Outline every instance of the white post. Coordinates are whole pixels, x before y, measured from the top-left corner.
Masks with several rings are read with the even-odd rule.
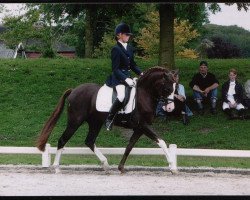
[[[170,159],[172,162],[171,167],[170,165],[171,170],[173,170],[177,171],[177,145],[175,144],[171,144],[169,145]]]
[[[42,167],[49,167],[51,164],[51,159],[50,148],[50,144],[46,144],[45,150],[42,154]]]

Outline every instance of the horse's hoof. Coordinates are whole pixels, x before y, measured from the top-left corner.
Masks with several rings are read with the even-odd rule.
[[[119,166],[118,169],[121,173],[122,174],[126,173],[125,172],[125,170],[123,166]]]
[[[105,171],[109,171],[110,169],[110,167],[107,161],[104,161],[102,164],[102,166]]]
[[[172,174],[173,175],[177,175],[178,174],[178,170],[176,169],[170,169],[170,170]]]
[[[62,173],[60,169],[59,168],[55,168],[55,174],[61,174]]]
[[[53,166],[54,170],[55,170],[55,174],[61,174],[61,170],[60,170],[59,166]]]

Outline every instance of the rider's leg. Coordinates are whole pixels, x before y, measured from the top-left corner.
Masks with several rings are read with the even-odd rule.
[[[112,129],[113,122],[115,118],[116,113],[122,108],[124,99],[125,97],[125,85],[117,85],[116,87],[117,93],[117,97],[113,104],[114,105],[112,105],[107,118],[105,124],[106,128],[108,131]]]

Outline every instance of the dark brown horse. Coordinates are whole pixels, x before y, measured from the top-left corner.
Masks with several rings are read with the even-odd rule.
[[[95,145],[95,142],[99,132],[108,114],[107,112],[100,112],[96,110],[96,100],[98,91],[101,86],[93,83],[87,83],[79,86],[74,89],[70,89],[65,91],[54,111],[44,126],[38,139],[37,146],[39,150],[44,151],[46,143],[63,110],[66,98],[68,101],[68,116],[67,127],[58,141],[57,151],[53,165],[58,173],[61,154],[64,146],[80,126],[85,122],[87,122],[89,126],[89,131],[85,140],[85,144],[93,151],[100,160],[105,170],[108,169],[109,166],[106,158]],[[160,67],[154,67],[145,71],[144,75],[140,77],[137,82],[136,103],[135,109],[130,116],[130,122],[128,128],[133,129],[133,133],[126,148],[125,152],[119,164],[118,169],[122,172],[124,172],[124,164],[130,152],[138,140],[143,134],[145,135],[157,143],[163,150],[171,168],[171,161],[166,143],[156,135],[154,131],[149,126],[153,120],[158,100],[161,99],[166,102],[166,109],[169,104],[169,94],[173,95],[175,87],[174,79],[175,73],[164,68]],[[120,125],[118,120],[116,120],[115,125]],[[173,171],[177,170],[169,168]]]

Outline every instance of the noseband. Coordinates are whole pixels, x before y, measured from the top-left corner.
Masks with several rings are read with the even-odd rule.
[[[166,97],[168,98],[164,97],[160,97],[159,100],[160,101],[161,101],[166,105],[171,103],[174,102],[174,99],[170,98]]]

